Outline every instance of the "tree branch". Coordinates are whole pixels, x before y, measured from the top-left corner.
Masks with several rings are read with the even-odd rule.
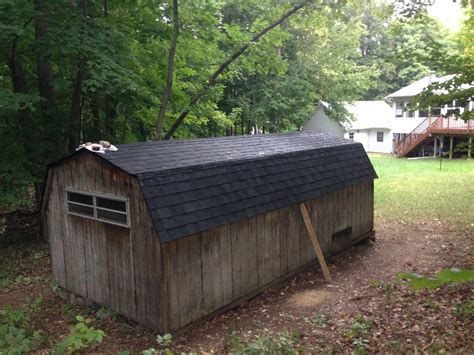
[[[252,37],[251,41],[245,44],[230,56],[226,61],[222,63],[205,84],[203,88],[194,95],[187,107],[180,115],[166,134],[164,138],[166,140],[170,139],[176,130],[182,123],[192,107],[197,104],[200,99],[204,96],[211,87],[215,85],[218,77],[226,70],[228,66],[241,56],[249,47],[253,43],[258,42],[260,38],[264,36],[268,32],[285,21],[288,18],[311,2],[313,0],[305,0],[285,13],[277,20],[266,27]]]
[[[166,83],[161,103],[157,120],[156,133],[156,139],[161,141],[162,135],[162,131],[165,115],[172,89],[173,82],[174,60],[179,30],[178,5],[178,0],[173,0],[173,29],[172,36],[169,53]]]

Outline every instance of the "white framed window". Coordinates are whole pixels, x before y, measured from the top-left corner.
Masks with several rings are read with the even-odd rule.
[[[67,188],[66,191],[67,197],[66,201],[68,214],[69,214],[92,219],[112,224],[129,227],[129,202],[128,198],[120,197],[104,194],[85,192]]]
[[[349,136],[348,134],[349,139],[353,140],[354,138],[354,132],[349,132]]]
[[[403,117],[404,102],[397,101],[395,105],[395,111],[396,117]]]
[[[377,132],[377,142],[383,142],[384,140],[384,132]]]

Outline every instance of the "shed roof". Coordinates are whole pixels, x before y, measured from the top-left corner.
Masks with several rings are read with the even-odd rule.
[[[98,155],[128,173],[137,177],[147,203],[161,242],[167,242],[307,200],[365,180],[375,178],[376,174],[361,144],[350,141],[334,135],[314,132],[293,133],[149,142],[118,145],[118,151]]]

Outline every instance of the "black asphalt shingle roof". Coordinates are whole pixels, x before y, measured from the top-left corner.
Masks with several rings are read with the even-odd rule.
[[[308,132],[168,141],[156,141],[132,144],[118,145],[118,151],[98,155],[126,172],[137,177],[161,241],[168,242],[183,237],[313,198],[365,180],[377,178],[375,172],[361,144],[328,134]]]

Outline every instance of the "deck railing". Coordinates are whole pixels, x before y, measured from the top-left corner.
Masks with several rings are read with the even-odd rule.
[[[461,119],[457,119],[453,117],[446,117],[442,116],[434,117],[430,116],[423,121],[410,133],[406,135],[404,139],[394,142],[396,154],[401,157],[407,154],[430,135],[433,134],[460,134],[465,135],[474,134],[474,120],[465,121]]]
[[[465,121],[461,119],[457,119],[453,117],[440,117],[441,119],[436,122],[436,124],[431,127],[430,130],[431,133],[441,134],[445,133],[449,134],[450,133],[474,133],[474,121],[472,120]]]

